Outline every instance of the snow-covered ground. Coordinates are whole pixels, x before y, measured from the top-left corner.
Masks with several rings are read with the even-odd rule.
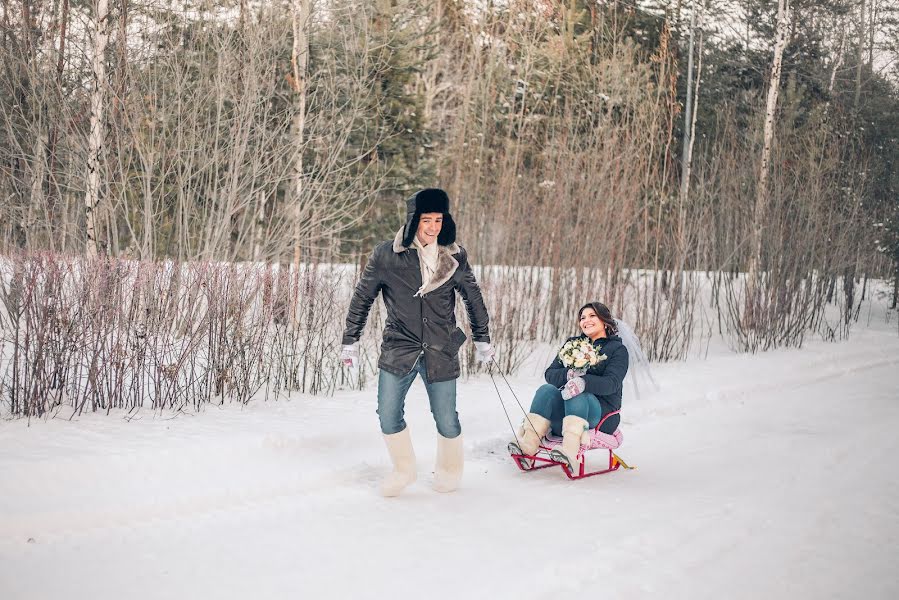
[[[210,408],[199,414],[85,415],[76,421],[0,422],[0,599],[274,598],[554,598],[574,591],[579,598],[899,598],[899,334],[877,313],[840,343],[808,342],[805,348],[745,356],[714,349],[709,358],[653,367],[661,390],[626,395],[621,457],[639,468],[570,483],[557,468],[521,474],[504,452],[511,433],[489,376],[459,382],[459,408],[466,438],[466,472],[461,490],[444,496],[429,489],[436,436],[422,387],[416,382],[408,399],[407,417],[418,454],[420,480],[397,499],[382,499],[376,487],[389,466],[377,427],[373,389],[327,397],[296,396],[288,401]],[[510,382],[524,404],[541,380],[536,368],[526,369]],[[506,406],[521,418],[509,393]]]

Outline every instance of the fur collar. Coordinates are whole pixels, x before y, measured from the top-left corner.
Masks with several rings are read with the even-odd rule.
[[[437,268],[432,279],[422,292],[422,296],[438,288],[448,281],[454,274],[459,265],[458,261],[452,256],[460,251],[459,246],[454,242],[448,246],[438,245],[438,257]],[[400,228],[395,237],[393,243],[393,251],[396,253],[401,253],[406,251],[410,248],[402,245],[404,228]]]

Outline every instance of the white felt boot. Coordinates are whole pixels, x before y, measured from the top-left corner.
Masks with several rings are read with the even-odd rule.
[[[462,434],[454,438],[448,438],[438,435],[437,456],[433,489],[439,492],[451,492],[457,489],[462,478],[464,460],[463,441]]]
[[[583,461],[582,457],[578,456],[580,449],[582,437],[588,425],[587,420],[575,415],[569,415],[563,418],[562,430],[563,440],[561,445],[552,451],[551,458],[560,462],[567,462],[570,466],[570,470],[573,475],[579,475],[580,467]]]
[[[416,480],[416,462],[408,427],[401,432],[394,434],[384,434],[384,438],[394,469],[383,481],[381,487],[382,496],[389,497],[398,496],[404,488]]]
[[[551,424],[550,420],[536,413],[528,413],[522,423],[517,432],[518,444],[521,454],[532,456],[536,453],[544,436],[546,435],[550,428]]]

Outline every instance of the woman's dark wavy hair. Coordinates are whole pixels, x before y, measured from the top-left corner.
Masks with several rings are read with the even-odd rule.
[[[589,302],[581,307],[578,312],[578,320],[579,322],[583,312],[586,308],[591,308],[597,315],[604,324],[606,329],[606,335],[610,337],[618,334],[618,328],[617,323],[610,310],[605,304],[595,301]]]

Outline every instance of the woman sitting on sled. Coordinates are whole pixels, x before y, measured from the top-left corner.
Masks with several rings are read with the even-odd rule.
[[[568,464],[571,473],[577,473],[582,460],[578,453],[583,439],[606,415],[620,410],[622,398],[622,383],[629,367],[629,353],[618,334],[618,325],[607,306],[598,302],[590,302],[579,309],[578,320],[582,334],[568,339],[544,375],[546,383],[537,389],[528,414],[517,432],[517,440],[521,455],[532,456],[538,451],[543,437],[549,432],[563,437],[562,446],[552,451],[552,459]],[[620,423],[620,416],[616,414],[605,420],[599,430],[605,433],[614,433]]]

